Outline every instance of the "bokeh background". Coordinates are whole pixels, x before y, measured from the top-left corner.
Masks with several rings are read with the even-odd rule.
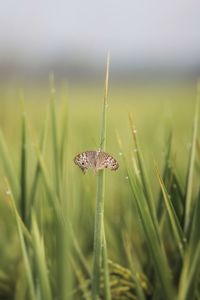
[[[91,270],[92,266],[96,179],[90,171],[85,177],[73,162],[74,155],[86,150],[98,149],[102,102],[104,91],[105,68],[107,53],[110,52],[110,72],[107,122],[108,126],[106,148],[119,162],[121,168],[116,172],[106,172],[105,226],[108,248],[108,257],[118,263],[129,268],[124,237],[127,236],[134,248],[135,259],[141,266],[141,272],[154,268],[154,264],[149,265],[147,248],[141,233],[141,221],[138,217],[134,198],[131,192],[122,153],[131,168],[135,170],[136,149],[133,144],[128,116],[132,112],[142,150],[155,205],[159,199],[159,184],[155,174],[155,161],[162,173],[164,166],[168,166],[167,152],[171,146],[170,158],[183,195],[187,186],[187,172],[197,91],[197,80],[200,74],[200,0],[138,1],[130,0],[72,1],[34,0],[9,0],[1,2],[0,15],[0,219],[0,247],[1,251],[0,272],[0,299],[27,300],[28,287],[15,220],[11,212],[8,199],[10,192],[5,185],[5,176],[9,179],[19,213],[24,200],[31,212],[35,213],[37,222],[46,254],[49,285],[54,299],[69,299],[59,297],[59,293],[65,285],[65,275],[72,277],[75,289],[77,285],[76,271],[81,269],[75,252],[75,267],[64,265],[62,259],[66,259],[64,250],[56,245],[54,238],[57,235],[54,212],[42,173],[35,190],[34,180],[38,159],[35,145],[40,144],[50,186],[56,191],[56,168],[63,173],[60,182],[64,195],[59,204],[64,216],[69,214],[76,239]],[[174,240],[168,235],[162,234],[168,250],[174,247]],[[199,183],[199,178],[194,176],[193,196],[196,196]],[[50,88],[49,75],[53,72],[55,80],[55,89]],[[55,102],[55,108],[48,112],[52,97]],[[199,147],[198,150],[198,161],[195,166],[199,169]],[[64,274],[59,271],[61,266],[66,269]],[[25,224],[32,234],[29,221]],[[59,153],[55,152],[56,138]],[[37,277],[40,272],[36,273],[33,267],[33,275]],[[168,139],[172,131],[172,143]],[[34,193],[34,205],[30,205]],[[30,254],[29,259],[32,265],[32,258]],[[36,287],[37,295],[41,292]]]
[[[140,1],[113,1],[109,0],[95,1],[90,0],[82,1],[26,1],[20,0],[16,2],[10,0],[1,3],[0,18],[1,22],[0,31],[0,70],[1,80],[19,79],[37,81],[46,80],[49,72],[53,70],[57,78],[78,81],[101,79],[107,51],[110,50],[112,63],[111,68],[112,78],[121,82],[132,81],[138,79],[159,80],[163,79],[173,81],[178,79],[193,80],[199,75],[200,63],[199,54],[200,50],[199,19],[200,3],[196,0],[186,1],[176,0],[164,1],[155,0],[148,2],[144,0]]]

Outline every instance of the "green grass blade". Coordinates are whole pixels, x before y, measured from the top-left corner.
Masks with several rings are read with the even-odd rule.
[[[193,205],[192,196],[193,178],[194,174],[195,154],[196,145],[197,137],[198,122],[199,112],[199,102],[200,94],[198,90],[197,99],[195,110],[195,114],[193,124],[193,133],[192,137],[191,148],[189,158],[187,176],[185,192],[185,214],[184,227],[184,231],[187,235],[189,229],[191,217],[191,210]]]
[[[163,248],[161,244],[157,238],[157,234],[158,234],[155,230],[155,225],[153,222],[152,217],[149,211],[149,208],[140,186],[140,182],[136,179],[138,178],[130,172],[129,168],[127,168],[127,171],[129,179],[131,189],[138,211],[139,216],[141,221],[142,228],[144,232],[147,247],[152,259],[152,264],[157,276],[157,280],[159,280],[160,288],[162,289],[163,299],[170,300],[175,299],[174,290],[172,286],[171,277],[171,272],[169,267],[167,261],[166,255]]]
[[[104,170],[100,170],[97,174],[97,181],[96,204],[95,220],[94,239],[94,250],[93,254],[94,256],[93,261],[92,284],[92,299],[95,300],[99,298],[100,282],[100,278],[102,262],[102,246],[104,231],[103,221],[104,211],[105,184],[105,174]],[[105,85],[105,92],[104,96],[102,116],[101,129],[100,146],[100,150],[105,150],[106,140],[106,117],[107,107],[108,91],[109,69],[109,54],[107,60],[106,74]],[[106,292],[110,294],[109,290]],[[104,264],[105,266],[105,261]]]
[[[92,279],[92,299],[95,300],[99,298],[100,284],[100,278],[102,262],[102,245],[103,229],[103,225],[104,203],[104,192],[103,194],[105,175],[104,177],[104,172],[103,170],[98,172],[97,179],[97,184],[96,205],[95,222],[94,243],[94,251]]]
[[[185,300],[196,299],[195,295],[197,288],[197,284],[199,279],[199,275],[200,255],[200,241],[196,246],[195,252],[191,254],[186,253],[180,280],[178,300]]]
[[[60,166],[61,174],[63,174],[65,163],[66,165],[66,148],[68,137],[68,111],[67,104],[66,104],[64,105],[63,106],[63,110],[62,125],[61,139],[60,146]]]
[[[188,243],[189,243],[188,247],[190,250],[192,255],[192,252],[193,254],[195,250],[199,241],[199,236],[200,220],[199,215],[200,217],[200,190],[199,188],[199,193],[194,206],[194,209],[192,217],[191,230],[189,239]]]
[[[15,199],[18,200],[19,196],[19,192],[20,188],[16,173],[15,172],[12,161],[11,161],[9,152],[2,132],[0,129],[0,153],[1,163],[3,164],[5,172],[6,172],[6,176],[9,180],[11,186],[13,190],[13,194]]]
[[[22,115],[21,141],[21,156],[20,179],[20,189],[21,187],[20,195],[20,199],[21,213],[22,219],[26,225],[27,221],[27,209],[28,205],[27,190],[27,130],[26,117],[26,113],[23,106],[22,111]],[[24,106],[24,102],[22,105]],[[22,100],[23,102],[23,97]]]
[[[108,263],[107,246],[105,236],[105,230],[103,230],[103,238],[102,255],[103,266],[104,274],[103,273],[104,281],[104,298],[108,300],[111,300],[110,282],[109,269]]]
[[[69,228],[72,241],[73,250],[72,253],[74,256],[74,260],[77,260],[77,258],[79,259],[84,272],[86,276],[86,277],[90,278],[91,274],[90,269],[87,262],[85,258],[78,242],[75,235],[73,228],[71,224],[68,219],[67,224],[67,225]]]
[[[170,130],[170,133],[167,139],[166,145],[167,149],[166,154],[164,161],[164,165],[162,179],[163,177],[164,183],[167,178],[168,178],[169,174],[171,175],[170,159],[172,144],[172,133]],[[163,210],[162,191],[161,189],[158,197],[158,201],[157,212],[158,220],[160,221],[164,211]]]
[[[191,230],[187,248],[187,251],[184,258],[182,271],[180,279],[179,288],[179,300],[194,299],[195,295],[197,281],[199,278],[200,253],[200,251],[199,230],[200,226],[200,191],[199,189],[199,194],[196,200],[192,217]]]
[[[39,160],[37,162],[33,178],[33,182],[31,188],[29,204],[28,211],[28,218],[26,219],[30,220],[31,211],[34,205],[36,193],[37,192],[39,180],[41,172]],[[47,114],[43,130],[41,137],[40,145],[39,150],[42,155],[44,154],[44,151],[47,138],[48,126],[49,117],[49,113],[47,110]],[[37,143],[35,138],[34,143],[35,146]],[[33,138],[33,133],[32,136]]]
[[[78,257],[84,269],[84,270],[88,277],[90,276],[90,271],[88,265],[80,248],[79,244],[77,240],[71,224],[70,221],[63,216],[63,211],[60,206],[57,197],[56,192],[50,179],[51,178],[45,163],[43,156],[40,152],[39,148],[36,141],[35,146],[35,148],[38,161],[38,162],[40,166],[41,173],[45,188],[46,188],[47,196],[49,202],[52,207],[58,222],[64,223],[66,222],[65,226],[69,229],[70,236],[72,243],[73,249],[75,250],[74,252]]]
[[[37,275],[39,280],[38,280],[40,288],[42,299],[51,300],[53,299],[51,293],[50,283],[48,273],[47,263],[46,261],[44,245],[43,239],[41,236],[37,225],[35,216],[33,214],[32,219],[32,223],[33,229],[32,227],[33,243],[33,248],[35,261],[36,265]]]
[[[22,226],[23,222],[17,211],[15,204],[15,199],[14,201],[13,195],[8,183],[7,184],[9,193],[7,194],[9,198],[15,217],[20,244],[26,272],[27,279],[29,287],[30,298],[31,300],[35,300],[37,299],[36,296],[34,284],[34,281],[31,269],[31,261],[28,253],[27,244],[25,241],[23,233],[24,227]]]
[[[165,205],[169,218],[172,230],[177,244],[177,249],[178,247],[181,256],[183,259],[184,251],[184,235],[180,224],[173,206],[170,199],[167,191],[163,181],[161,177],[157,167],[156,168],[156,173],[163,195],[163,197]]]
[[[51,90],[50,91],[51,95],[50,100],[50,106],[51,126],[52,138],[53,156],[54,166],[55,180],[56,190],[58,197],[59,200],[60,198],[60,192],[61,194],[60,185],[60,170],[59,165],[60,167],[59,161],[60,163],[59,146],[58,139],[57,120],[56,110],[55,99],[55,92],[56,92],[55,88],[54,77],[53,72],[50,76],[50,86]]]
[[[148,177],[146,170],[145,165],[143,158],[142,153],[140,149],[139,143],[137,139],[136,129],[133,123],[133,120],[131,114],[129,114],[129,120],[132,134],[133,138],[134,145],[136,152],[136,156],[138,163],[139,170],[141,175],[141,180],[145,196],[146,196],[147,203],[152,220],[155,230],[157,237],[157,238],[160,242],[161,243],[160,237],[158,231],[158,221],[156,217],[155,201],[153,197],[149,182]]]
[[[138,297],[139,300],[145,300],[145,295],[140,283],[139,279],[137,275],[139,274],[138,269],[136,266],[135,260],[133,259],[133,255],[131,249],[132,251],[131,246],[129,240],[129,239],[124,237],[124,246],[125,250],[128,260],[133,277],[136,285],[136,293]],[[138,266],[138,261],[137,264]]]

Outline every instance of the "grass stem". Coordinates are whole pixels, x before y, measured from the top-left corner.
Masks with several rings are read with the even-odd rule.
[[[92,285],[92,299],[95,300],[99,298],[100,286],[100,279],[102,263],[102,249],[104,233],[103,219],[104,215],[104,209],[105,187],[105,174],[103,169],[97,173],[97,182],[96,205],[95,219],[94,240],[94,258],[93,262]],[[105,89],[103,105],[102,118],[101,127],[100,146],[100,150],[103,151],[105,150],[106,140],[106,119],[107,105],[108,91],[109,69],[109,54],[107,57],[106,75],[105,84]],[[106,247],[105,243],[103,247]],[[108,299],[110,298],[105,298]]]

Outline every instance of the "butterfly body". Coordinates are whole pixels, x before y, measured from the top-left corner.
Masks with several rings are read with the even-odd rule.
[[[78,165],[80,167],[84,174],[90,168],[92,168],[93,169],[95,173],[99,170],[101,170],[105,168],[108,168],[112,170],[117,170],[119,166],[119,165],[116,159],[109,154],[105,152],[99,150],[97,151],[86,151],[79,154],[75,156],[74,161],[74,163]]]

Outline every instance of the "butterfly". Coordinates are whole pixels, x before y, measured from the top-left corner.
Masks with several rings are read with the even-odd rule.
[[[74,163],[80,167],[84,174],[86,173],[86,172],[89,168],[93,168],[95,175],[98,170],[101,170],[105,168],[108,168],[115,171],[116,170],[119,168],[119,164],[116,159],[109,154],[105,152],[99,150],[97,151],[86,151],[79,154],[75,156],[74,161]]]

